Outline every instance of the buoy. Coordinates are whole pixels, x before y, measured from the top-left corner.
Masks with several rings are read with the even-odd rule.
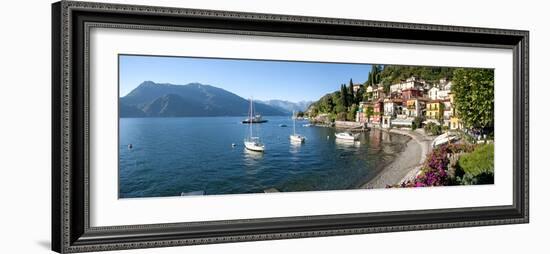
[[[232,143],[232,147],[235,147],[237,145],[234,143]]]
[[[132,144],[128,144],[128,148],[129,150],[133,149],[133,145]]]

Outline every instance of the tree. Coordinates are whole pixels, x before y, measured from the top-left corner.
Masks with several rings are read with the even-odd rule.
[[[350,105],[354,103],[355,101],[354,91],[353,87],[353,83],[352,79],[350,79],[349,84],[349,90],[348,95],[349,97],[348,101]]]
[[[362,87],[361,85],[357,92],[355,96],[355,103],[359,103],[363,100],[365,92],[365,86],[363,85]]]
[[[388,83],[389,84],[385,84],[384,83],[383,88],[385,94],[389,94],[390,92],[390,84]]]
[[[358,107],[357,104],[353,104],[347,114],[347,120],[350,121],[355,121],[356,113],[358,111]]]
[[[349,100],[348,102],[349,95],[348,97],[348,92],[345,85],[343,83],[341,86],[341,97],[342,105],[347,108],[349,105]]]
[[[379,83],[380,81],[381,67],[378,65],[372,65],[371,69],[368,76],[367,84],[370,85],[374,85]]]
[[[366,114],[367,119],[371,119],[369,118],[374,114],[374,110],[372,106],[367,106],[366,113]]]
[[[490,133],[493,132],[494,122],[494,71],[487,69],[468,69],[460,68],[453,71],[453,81],[452,91],[454,95],[455,108],[461,120],[466,128],[481,129]]]

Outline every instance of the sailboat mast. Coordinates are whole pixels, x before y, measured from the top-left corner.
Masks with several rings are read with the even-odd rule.
[[[295,112],[293,110],[293,116],[292,114],[293,122],[293,128],[294,136],[296,134],[295,127],[295,120],[296,120],[295,116]]]
[[[252,137],[252,98],[251,96],[250,103],[250,108],[249,113],[250,111],[249,119],[249,123],[250,137]]]

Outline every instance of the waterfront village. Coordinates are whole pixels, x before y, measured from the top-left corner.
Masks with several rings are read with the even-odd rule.
[[[420,124],[425,125],[432,123],[435,125],[440,126],[442,130],[454,130],[461,129],[462,125],[454,106],[454,97],[451,90],[453,83],[447,78],[440,79],[438,83],[432,84],[416,76],[412,76],[388,87],[390,92],[386,93],[383,84],[368,85],[362,84],[352,84],[352,91],[357,95],[360,89],[364,89],[365,96],[363,101],[360,101],[355,114],[355,124],[344,121],[335,121],[336,127],[342,127],[349,126],[350,128],[366,126],[371,127],[392,128],[406,128],[415,129],[420,127]],[[315,117],[316,122],[329,122],[329,114],[322,113]]]
[[[311,121],[320,125],[330,126],[351,131],[365,131],[373,128],[409,136],[417,142],[416,147],[409,147],[374,180],[362,187],[369,188],[394,187],[414,187],[483,184],[492,184],[494,180],[493,109],[493,74],[484,70],[454,71],[454,78],[460,77],[458,88],[451,78],[442,77],[434,81],[427,81],[416,75],[390,83],[382,84],[367,81],[363,84],[356,84],[350,80],[349,86],[342,85],[340,91],[327,95],[311,106],[306,113]],[[471,112],[461,115],[459,105]],[[421,150],[415,158],[415,150]],[[478,98],[471,101],[464,98]],[[457,92],[460,100],[457,104]]]

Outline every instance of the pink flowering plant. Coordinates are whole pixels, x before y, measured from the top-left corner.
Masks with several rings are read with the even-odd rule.
[[[445,145],[436,149],[429,154],[425,163],[422,169],[422,173],[416,177],[414,185],[416,187],[435,186],[439,186],[446,185],[448,182],[447,175],[448,177],[447,171],[449,163],[449,159],[447,155],[447,146]]]
[[[439,186],[448,185],[449,181],[448,176],[448,166],[450,161],[448,157],[449,148],[446,144],[433,150],[428,156],[423,166],[422,165],[421,173],[413,180],[408,181],[404,182],[398,186],[386,186],[389,187],[416,187]]]

